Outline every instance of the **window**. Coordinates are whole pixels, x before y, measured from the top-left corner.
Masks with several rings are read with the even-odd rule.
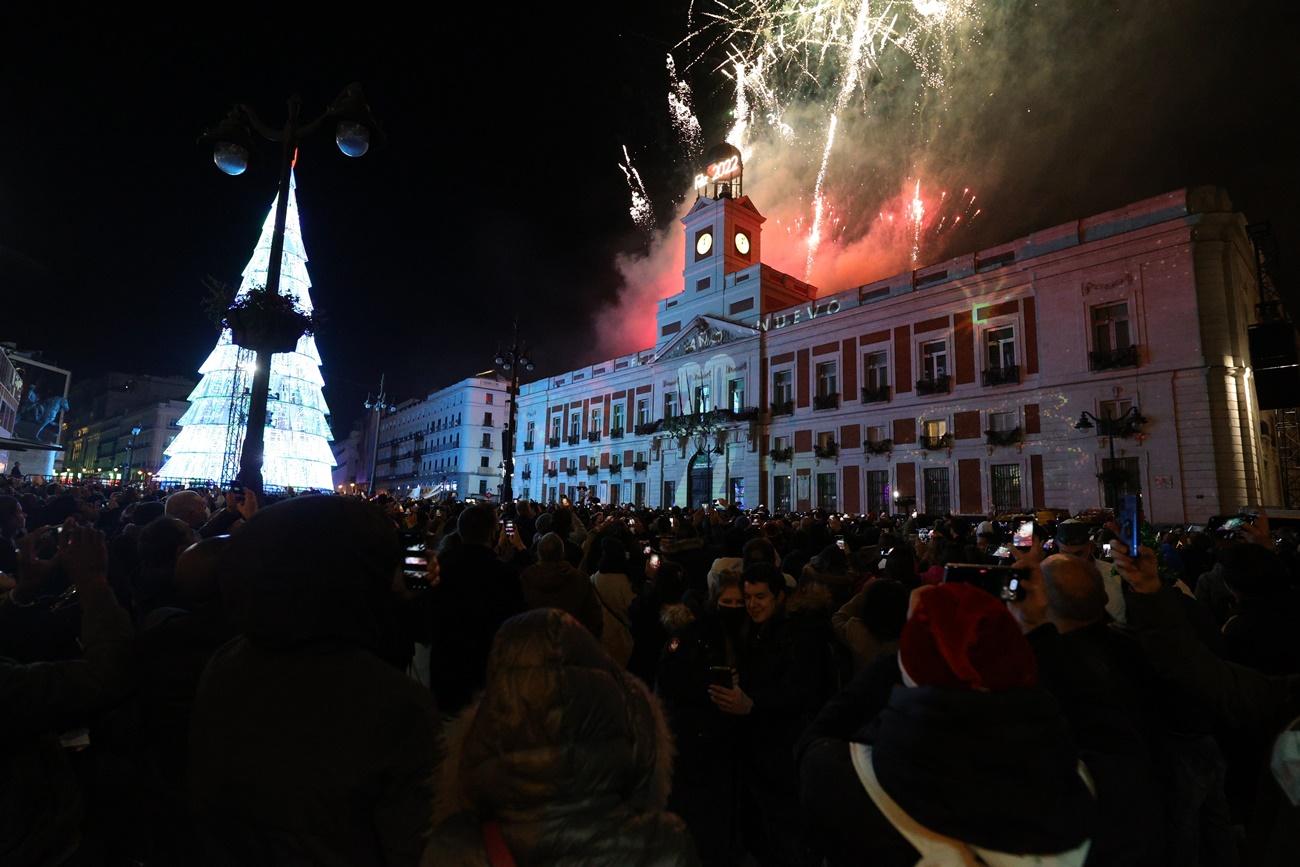
[[[992,504],[995,512],[1012,512],[1019,511],[1022,507],[1021,490],[1021,467],[1017,464],[990,465],[990,473]]]
[[[986,350],[987,368],[992,369],[1003,369],[1012,367],[1016,364],[1014,327],[1009,326],[992,329],[986,332]]]
[[[576,411],[571,414],[570,418],[569,437],[575,437],[581,434],[581,415],[580,411]]]
[[[668,507],[676,504],[675,493],[675,481],[669,480],[663,481],[663,499],[661,503],[661,507]]]
[[[743,378],[734,378],[728,381],[728,405],[732,412],[739,412],[743,410],[745,405],[745,391],[744,387],[745,383]]]
[[[947,348],[945,340],[927,341],[922,346],[922,370],[925,378],[934,381],[948,375],[947,360]]]
[[[705,382],[695,387],[692,412],[699,413],[703,413],[711,411],[711,388],[709,383]]]
[[[773,372],[773,390],[772,403],[779,404],[793,403],[793,373],[789,369]]]
[[[817,473],[817,506],[821,509],[833,512],[838,510],[837,485],[836,473]]]
[[[1091,313],[1092,323],[1093,351],[1107,353],[1126,348],[1131,345],[1130,326],[1126,302],[1093,307]]]
[[[594,432],[599,432],[601,429],[601,422],[602,414],[600,409],[592,409],[590,413],[590,422],[589,431]]]
[[[480,459],[480,468],[484,469],[489,468],[489,456],[482,456]]]
[[[529,421],[527,424],[525,441],[530,444],[535,442],[535,422]]]
[[[864,384],[867,389],[873,391],[878,391],[888,386],[887,359],[887,352],[880,351],[867,354],[864,359]]]
[[[636,451],[635,454],[635,461],[638,463],[646,463],[646,453],[642,451]]]
[[[677,416],[677,394],[674,392],[666,392],[664,395],[664,411],[663,415],[664,419],[669,419]]]
[[[1015,410],[1005,412],[990,412],[988,417],[989,423],[989,430],[1000,432],[1011,431],[1018,427],[1018,414]]]
[[[773,438],[773,450],[779,450],[783,451],[791,447],[791,437],[787,435],[785,436],[777,436]]]
[[[1118,399],[1116,400],[1101,401],[1099,405],[1100,413],[1100,418],[1119,419],[1131,410],[1132,406],[1132,399]]]
[[[561,429],[562,421],[561,417],[557,415],[552,419],[551,434],[551,439],[559,440],[561,436]]]
[[[645,501],[646,497],[646,484],[643,482],[636,482],[634,486],[634,502],[637,507],[642,507],[646,505]]]
[[[1128,494],[1141,494],[1140,477],[1140,466],[1138,458],[1118,458],[1114,459],[1104,458],[1102,462],[1104,479],[1102,484],[1106,507],[1113,509],[1118,508],[1118,497]]]
[[[650,411],[649,406],[650,402],[648,398],[644,398],[637,401],[636,420],[637,425],[644,425],[649,423],[650,419]]]
[[[486,448],[492,448],[492,435],[489,433],[484,433],[482,436],[481,447]]]
[[[889,472],[885,470],[868,470],[866,474],[866,481],[867,507],[868,511],[880,513],[889,513],[890,506]]]
[[[937,419],[924,421],[923,430],[924,436],[930,439],[940,439],[948,433],[947,423],[946,419]]]
[[[478,493],[482,495],[487,493],[487,480],[481,479],[479,482],[479,488]]]
[[[730,500],[732,504],[739,508],[745,508],[745,484],[743,478],[731,478],[731,492]]]
[[[773,476],[773,505],[776,513],[784,513],[791,511],[791,481],[790,476]]]
[[[612,429],[623,430],[624,424],[625,406],[621,403],[615,403],[612,408],[612,414],[611,425]]]
[[[879,443],[889,437],[886,426],[867,426],[867,441],[873,443]]]
[[[824,449],[835,446],[835,432],[819,432],[817,436],[817,447]]]
[[[817,394],[822,397],[838,394],[837,377],[837,362],[831,361],[816,364]]]
[[[494,401],[494,395],[491,393],[487,393],[485,396],[485,401],[487,405],[493,405]]]
[[[484,417],[483,426],[492,426],[493,422],[492,412],[485,412]]]
[[[925,512],[933,517],[947,514],[950,510],[949,471],[947,467],[927,467],[924,471]]]

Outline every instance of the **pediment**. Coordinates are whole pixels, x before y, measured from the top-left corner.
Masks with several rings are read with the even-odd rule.
[[[709,350],[722,345],[750,339],[757,337],[759,332],[756,328],[739,324],[725,319],[708,315],[698,315],[675,338],[665,345],[655,357],[655,361],[666,360]]]

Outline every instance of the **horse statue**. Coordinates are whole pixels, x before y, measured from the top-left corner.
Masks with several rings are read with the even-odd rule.
[[[30,417],[37,428],[31,439],[40,441],[42,433],[49,427],[55,424],[60,413],[68,410],[70,406],[66,398],[60,395],[27,403],[18,414],[18,418]],[[33,391],[28,398],[36,397]]]

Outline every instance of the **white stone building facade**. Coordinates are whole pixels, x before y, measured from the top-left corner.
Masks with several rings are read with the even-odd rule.
[[[553,376],[520,388],[515,495],[549,501],[562,496],[681,507],[717,499],[782,510],[879,511],[885,509],[975,515],[1043,508],[1081,510],[1104,505],[1112,492],[1141,491],[1147,516],[1156,523],[1194,523],[1240,507],[1281,501],[1270,413],[1257,409],[1246,336],[1259,300],[1246,224],[1219,189],[1181,190],[870,284],[828,294],[761,264],[761,216],[747,197],[701,197],[683,220],[686,255],[682,291],[658,304],[655,347]],[[1131,409],[1141,420],[1118,427],[1114,439],[1075,426],[1082,412],[1118,419]]]

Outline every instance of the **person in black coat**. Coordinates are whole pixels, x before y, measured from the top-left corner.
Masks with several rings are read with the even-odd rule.
[[[518,574],[513,565],[502,562],[492,548],[498,529],[493,509],[486,506],[474,506],[464,510],[458,519],[457,530],[461,543],[439,557],[441,580],[428,594],[431,686],[440,710],[446,716],[454,715],[469,704],[474,694],[483,687],[487,659],[494,635],[502,622],[526,608]]]
[[[797,798],[797,773],[793,758],[796,741],[834,689],[833,639],[829,617],[830,593],[815,583],[788,594],[781,570],[764,564],[748,567],[742,576],[749,620],[740,654],[737,686],[709,686],[710,697],[723,712],[745,718],[741,761],[744,795],[746,848],[764,864],[797,864],[805,861]]]
[[[396,589],[402,554],[396,531],[379,509],[364,501],[334,497],[299,497],[260,510],[232,540],[222,563],[222,594],[239,636],[216,652],[203,673],[191,714],[189,787],[206,853],[213,864],[414,865],[421,855],[432,803],[432,779],[437,762],[438,717],[429,692],[382,656],[397,619]]]
[[[723,672],[735,672],[746,618],[742,583],[738,575],[723,574],[709,602],[700,606],[694,594],[687,594],[683,602],[665,607],[662,620],[669,633],[655,672],[656,690],[671,725],[675,742],[674,781],[668,808],[683,817],[692,834],[703,865],[732,864],[736,841],[739,800],[737,767],[742,721],[734,715],[724,713],[710,698],[709,685]]]

